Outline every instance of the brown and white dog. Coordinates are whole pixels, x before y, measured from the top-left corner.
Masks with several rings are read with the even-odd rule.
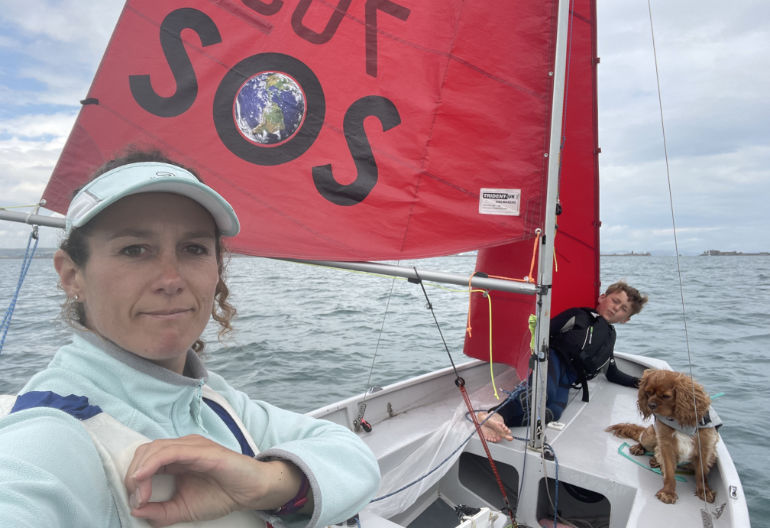
[[[617,436],[635,440],[639,443],[629,449],[633,455],[642,455],[647,451],[655,453],[650,462],[651,467],[660,467],[663,475],[663,487],[655,495],[664,503],[673,503],[677,501],[675,473],[678,463],[688,463],[694,471],[696,483],[696,496],[708,502],[714,502],[715,494],[705,479],[716,460],[716,446],[718,439],[718,418],[710,407],[710,398],[702,386],[684,374],[675,371],[649,369],[644,372],[640,382],[637,401],[639,409],[645,419],[655,415],[655,424],[647,427],[628,423],[615,424],[605,429]]]

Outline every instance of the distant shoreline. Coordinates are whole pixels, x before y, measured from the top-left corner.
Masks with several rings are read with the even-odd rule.
[[[703,252],[700,256],[770,256],[770,252],[745,253],[738,251],[731,251],[725,252],[717,250],[708,250]]]
[[[679,255],[682,256],[770,256],[770,252],[751,252],[729,251],[709,250],[697,255]],[[648,252],[640,253],[633,252],[629,253],[602,253],[600,257],[638,257],[661,256],[674,256],[672,255],[653,255]]]

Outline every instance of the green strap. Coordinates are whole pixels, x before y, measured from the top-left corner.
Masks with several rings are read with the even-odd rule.
[[[623,442],[618,449],[618,453],[622,456],[633,462],[638,465],[648,470],[656,473],[662,475],[661,469],[657,468],[653,468],[640,462],[633,456],[631,454],[624,451],[624,448],[630,448],[630,446],[627,442]],[[680,475],[675,475],[675,480],[682,482],[687,482],[686,478]]]

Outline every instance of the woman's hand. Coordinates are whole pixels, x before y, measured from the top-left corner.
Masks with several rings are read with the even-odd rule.
[[[181,438],[158,440],[142,445],[137,449],[126,475],[125,481],[133,516],[145,519],[154,526],[166,526],[180,522],[216,519],[237,510],[268,510],[277,509],[295,496],[301,486],[302,472],[294,465],[281,459],[263,462],[228,449],[199,435],[189,435]],[[157,474],[175,474],[176,489],[172,497],[165,502],[150,502],[152,491],[152,477]],[[312,499],[307,503],[312,507]]]

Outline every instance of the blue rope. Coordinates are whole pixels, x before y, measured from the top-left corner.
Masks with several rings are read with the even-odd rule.
[[[0,338],[0,353],[2,352],[4,344],[10,325],[12,317],[21,288],[34,256],[39,240],[36,225],[30,234],[28,241],[22,266],[16,289],[4,316],[2,323],[0,323],[0,331],[2,331],[2,338]],[[34,238],[34,244],[31,243]]]
[[[554,507],[553,524],[554,528],[557,528],[558,511],[559,497],[559,465],[557,456],[553,447],[546,443],[543,445],[548,448],[551,452],[553,454],[555,466],[555,492]]]

